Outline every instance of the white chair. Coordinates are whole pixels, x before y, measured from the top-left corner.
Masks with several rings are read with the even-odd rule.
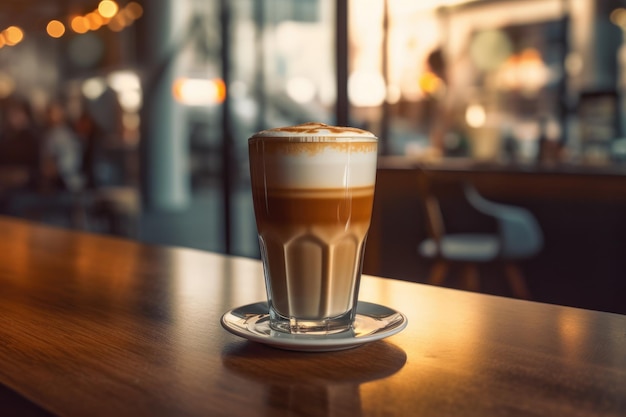
[[[418,251],[420,255],[434,261],[428,280],[430,284],[439,285],[443,283],[452,264],[461,264],[463,281],[466,288],[474,291],[479,289],[479,266],[490,263],[496,263],[501,265],[514,295],[519,298],[527,299],[531,297],[526,281],[518,265],[519,261],[529,259],[539,253],[543,246],[543,235],[537,220],[527,209],[493,202],[483,198],[472,185],[467,184],[463,185],[463,193],[470,207],[495,220],[497,227],[497,233],[447,233],[445,227],[439,201],[432,191],[432,186],[425,172],[420,172],[419,180],[427,219],[427,224],[430,236],[419,244]]]

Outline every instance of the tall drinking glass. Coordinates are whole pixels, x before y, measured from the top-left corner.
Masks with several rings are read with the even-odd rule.
[[[256,133],[248,141],[253,200],[269,305],[270,325],[275,330],[291,333],[322,334],[336,333],[350,329],[354,321],[366,238],[370,223],[376,174],[377,138],[369,132],[354,128],[330,126],[318,123],[308,123],[301,125],[272,129]]]

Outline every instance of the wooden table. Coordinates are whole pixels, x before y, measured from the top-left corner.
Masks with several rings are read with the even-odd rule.
[[[496,297],[367,276],[363,281],[360,299],[394,307],[407,315],[410,323],[403,333],[347,351],[328,353],[303,353],[284,351],[245,341],[223,330],[219,322],[222,313],[231,308],[264,299],[264,285],[260,262],[185,249],[155,247],[118,239],[61,230],[0,217],[0,415],[121,416],[493,416],[626,416],[626,316]]]

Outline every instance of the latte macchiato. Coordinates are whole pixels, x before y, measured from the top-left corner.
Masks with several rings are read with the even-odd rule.
[[[271,324],[275,329],[294,333],[331,332],[349,329],[354,318],[365,240],[370,223],[376,174],[377,138],[370,133],[359,129],[331,127],[317,122],[295,126],[268,130],[257,133],[249,139],[249,153],[254,206],[269,302]]]

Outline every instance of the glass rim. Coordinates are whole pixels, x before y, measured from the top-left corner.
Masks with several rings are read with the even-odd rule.
[[[322,135],[308,135],[304,136],[300,135],[289,136],[253,135],[248,140],[249,143],[257,141],[268,141],[276,143],[278,142],[283,143],[354,143],[365,142],[374,143],[379,141],[379,138],[375,136],[343,135],[330,135],[326,134]]]

